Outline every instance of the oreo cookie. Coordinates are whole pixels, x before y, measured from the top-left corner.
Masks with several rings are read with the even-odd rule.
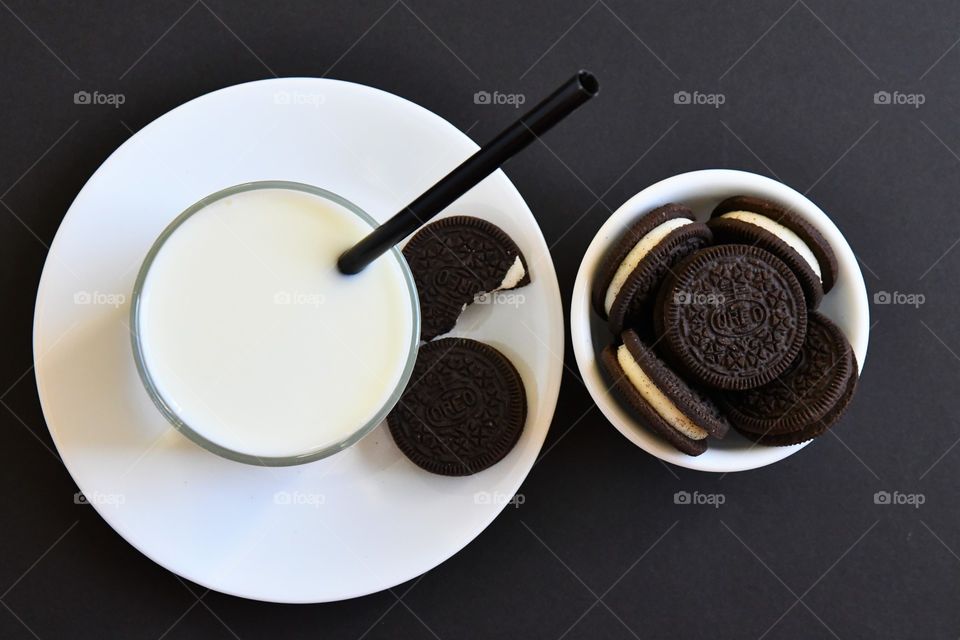
[[[696,383],[719,389],[742,390],[761,386],[783,373],[797,357],[806,336],[807,313],[804,295],[795,275],[783,262],[767,251],[749,245],[721,245],[702,250],[677,265],[659,291],[654,318],[656,331],[667,359]]]
[[[852,348],[840,329],[822,314],[812,311],[808,317],[807,335],[797,358],[785,372],[772,382],[757,388],[740,392],[726,392],[719,397],[730,421],[738,430],[757,442],[775,445],[795,444],[812,438],[825,432],[839,419],[852,397],[858,379],[857,364]]]
[[[431,223],[420,229],[403,248],[403,253],[411,269],[417,289],[421,310],[421,340],[429,341],[452,330],[461,314],[469,304],[491,293],[526,286],[530,281],[527,263],[516,243],[499,227],[482,219],[466,216],[453,216]]]
[[[772,253],[783,261],[793,270],[805,292],[809,308],[817,308],[825,292],[829,292],[836,280],[838,268],[837,258],[831,246],[816,228],[795,212],[763,199],[742,195],[729,198],[716,205],[708,223],[719,243],[738,243],[755,245]]]
[[[723,438],[729,430],[729,423],[710,399],[686,383],[659,358],[650,347],[642,342],[636,332],[628,330],[622,334],[623,344],[609,346],[601,353],[600,361],[612,382],[612,390],[634,409],[645,426],[662,437],[681,452],[694,456],[702,454],[707,448],[706,440],[708,436]]]
[[[807,426],[802,430],[790,433],[780,434],[756,434],[746,430],[738,429],[741,434],[759,444],[767,446],[789,446],[802,443],[815,438],[827,432],[840,418],[852,399],[858,380],[858,375],[856,371],[851,378],[840,400],[825,417]]]
[[[504,458],[519,440],[526,420],[527,406],[524,384],[513,364],[496,349],[483,343],[463,338],[444,338],[421,345],[409,384],[398,402],[387,418],[388,427],[397,446],[413,463],[430,472],[448,476],[464,476],[482,471]]]
[[[652,314],[657,288],[674,264],[711,243],[712,234],[705,224],[694,221],[694,213],[685,206],[671,203],[652,210],[630,225],[618,241],[609,249],[599,267],[592,288],[592,301],[595,311],[602,317],[608,319],[611,331],[617,336],[627,327],[633,327],[648,335],[652,320]]]

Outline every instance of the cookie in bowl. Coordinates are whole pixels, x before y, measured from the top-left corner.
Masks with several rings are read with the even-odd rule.
[[[783,374],[773,381],[761,387],[741,392],[728,392],[720,395],[720,401],[728,418],[740,433],[759,444],[781,446],[801,443],[823,434],[839,420],[851,400],[858,381],[858,372],[856,358],[848,341],[840,329],[830,320],[818,312],[811,312],[808,319],[808,327],[804,344],[797,358]]]
[[[705,224],[696,221],[693,211],[682,205],[671,203],[653,209],[628,226],[624,232],[606,254],[597,272],[592,289],[592,300],[595,311],[609,322],[611,332],[618,336],[625,328],[634,327],[649,339],[652,319],[652,311],[657,288],[674,264],[712,242],[712,234]]]
[[[700,455],[707,450],[707,437],[723,438],[729,430],[729,423],[710,399],[684,381],[645,344],[633,329],[623,332],[621,344],[608,346],[600,355],[600,363],[611,380],[612,390],[636,412],[646,426],[680,451],[692,456]]]
[[[806,333],[807,310],[802,290],[792,271],[774,255],[758,247],[737,244],[717,246],[702,250],[677,265],[659,291],[654,316],[656,332],[666,359],[691,380],[708,388],[742,390],[759,386],[771,381],[787,369],[799,353]]]
[[[809,309],[817,309],[825,293],[829,292],[836,280],[838,267],[837,258],[830,244],[816,228],[795,212],[767,200],[748,196],[735,196],[724,200],[715,207],[707,224],[711,229],[718,244],[746,244],[756,246],[772,253],[789,266],[802,286]]]

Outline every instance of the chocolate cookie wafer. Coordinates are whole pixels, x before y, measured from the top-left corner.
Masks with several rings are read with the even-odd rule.
[[[496,225],[478,218],[466,216],[455,216],[438,220],[421,228],[403,248],[403,254],[411,269],[417,289],[421,310],[421,339],[429,341],[452,330],[457,320],[466,307],[485,294],[522,287],[530,282],[529,271],[524,257],[514,241]]]
[[[420,348],[410,382],[396,406],[386,418],[390,432],[399,449],[416,465],[433,473],[450,476],[471,475],[491,466],[506,456],[519,440],[526,420],[527,406],[524,384],[517,370],[501,352],[484,343],[462,338],[444,338],[427,343]]]
[[[807,316],[805,298],[796,277],[784,263],[767,251],[747,245],[721,245],[702,250],[677,265],[660,290],[654,317],[664,354],[668,360],[697,383],[717,389],[748,389],[770,382],[788,368],[799,352],[806,334]]]
[[[852,395],[857,379],[857,364],[852,348],[841,330],[821,313],[811,312],[808,317],[807,335],[797,358],[786,371],[773,381],[755,389],[725,392],[718,397],[729,419],[739,431],[749,433],[750,437],[768,444],[779,442],[790,444],[806,440],[825,431],[839,418]]]
[[[637,324],[639,329],[646,329],[652,320],[653,305],[657,288],[672,266],[695,251],[710,244],[713,235],[705,225],[695,221],[693,212],[685,206],[671,203],[654,209],[629,226],[620,238],[607,252],[597,271],[591,294],[594,309],[601,317],[608,318],[612,332],[617,336],[626,328]]]
[[[796,212],[770,201],[754,197],[741,195],[728,198],[716,206],[708,223],[719,242],[749,244],[758,246],[774,254],[794,270],[807,296],[810,308],[816,308],[825,292],[829,292],[836,280],[838,269],[837,258],[830,244],[819,231]]]
[[[622,335],[623,343],[618,346],[609,346],[601,353],[601,364],[612,381],[615,392],[635,410],[645,426],[662,437],[679,450],[690,455],[698,455],[706,450],[706,437],[723,438],[729,430],[729,423],[710,399],[690,386],[678,376],[645,344],[633,330],[627,330]]]

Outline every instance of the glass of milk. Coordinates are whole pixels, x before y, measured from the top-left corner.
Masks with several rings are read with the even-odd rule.
[[[416,289],[407,263],[395,247],[355,276],[343,276],[336,267],[337,257],[371,231],[377,224],[368,214],[344,198],[320,188],[292,182],[270,181],[236,185],[208,196],[183,212],[165,229],[149,251],[136,280],[132,301],[133,350],[139,374],[152,400],[173,426],[202,447],[232,460],[267,466],[294,465],[322,458],[349,447],[378,425],[395,405],[410,376],[419,344],[420,313]]]

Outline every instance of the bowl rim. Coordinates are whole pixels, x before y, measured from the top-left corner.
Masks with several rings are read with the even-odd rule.
[[[755,469],[778,462],[801,450],[813,441],[785,447],[772,447],[752,444],[743,451],[717,448],[695,457],[683,454],[639,424],[623,406],[611,396],[599,366],[593,338],[593,326],[603,322],[593,310],[589,295],[594,273],[605,251],[619,236],[626,224],[654,208],[671,201],[685,202],[683,198],[667,196],[678,191],[688,191],[688,198],[703,197],[696,192],[724,191],[716,200],[743,193],[770,199],[794,211],[816,227],[833,247],[839,265],[838,278],[848,279],[848,302],[836,312],[825,314],[836,320],[839,314],[857,359],[858,368],[862,371],[868,344],[870,327],[867,291],[857,258],[846,239],[831,219],[805,195],[777,180],[749,172],[730,169],[705,169],[674,175],[648,186],[630,198],[614,211],[599,229],[585,252],[578,270],[571,298],[570,313],[571,342],[582,381],[592,399],[609,422],[632,443],[663,461],[694,470],[725,473]],[[825,297],[825,302],[834,295],[835,290]]]

